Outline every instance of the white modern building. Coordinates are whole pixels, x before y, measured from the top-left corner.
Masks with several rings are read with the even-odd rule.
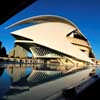
[[[93,64],[92,58],[93,60],[95,57],[92,51],[91,45],[90,44],[88,40],[81,32],[77,26],[69,20],[65,18],[59,16],[49,15],[44,15],[42,16],[38,16],[29,18],[15,23],[8,27],[8,28],[19,27],[20,27],[20,28],[15,31],[14,30],[11,34],[16,38],[15,42],[15,46],[14,48],[9,54],[10,57],[21,57],[19,58],[27,57],[27,51],[31,52],[34,58],[42,58],[51,60],[49,62],[54,62],[58,61],[60,64],[64,64],[72,66],[85,66],[88,64]],[[22,26],[24,27],[21,28],[21,26]]]

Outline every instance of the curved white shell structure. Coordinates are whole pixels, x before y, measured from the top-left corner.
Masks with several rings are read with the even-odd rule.
[[[77,34],[79,34],[79,36],[83,37],[85,41],[87,44],[88,46],[89,44],[86,38],[74,24],[70,21],[62,17],[51,15],[44,15],[42,16],[38,16],[29,18],[16,23],[8,27],[9,28],[19,25],[23,24],[32,23],[32,25],[30,26],[25,27],[21,29],[17,30],[11,33],[15,36],[17,36],[29,39],[31,40],[31,43],[36,44],[37,44],[46,48],[48,48],[52,50],[56,50],[55,51],[65,55],[66,56],[68,56],[85,62],[89,62],[92,63],[92,62],[88,55],[83,52],[77,47],[67,39],[67,36],[72,33],[72,32],[77,31]],[[17,42],[19,41],[20,43],[25,41],[26,40],[17,40]],[[27,41],[25,42],[29,43],[29,41]],[[70,36],[72,36],[71,34]]]

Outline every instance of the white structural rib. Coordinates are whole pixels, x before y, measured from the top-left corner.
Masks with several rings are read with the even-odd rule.
[[[8,28],[6,29],[10,28],[20,25],[29,23],[34,22],[32,23],[36,22],[34,23],[42,21],[45,22],[55,21],[56,22],[61,22],[69,24],[73,26],[73,27],[77,27],[73,22],[63,17],[54,15],[39,15],[41,16],[36,16],[28,18],[25,19],[17,22],[5,28]],[[49,19],[49,20],[48,21],[48,19]]]
[[[79,33],[87,39],[84,35],[85,34],[82,34],[78,27],[71,21],[63,17],[54,15],[39,15],[41,16],[36,16],[28,18],[25,19],[17,22],[5,28],[7,29],[15,27],[20,25],[29,23],[38,24],[41,22],[43,23],[46,22],[59,22],[68,24],[72,26],[77,29]]]
[[[50,48],[65,54],[68,55],[69,55],[76,58],[77,59],[88,62],[89,62],[93,63],[92,62],[86,54],[85,54],[72,44],[67,40],[66,35],[67,34],[73,31],[74,29],[75,31],[75,27],[72,26],[72,25],[59,22],[44,22],[46,23],[42,23],[30,26],[13,32],[11,33],[22,37],[26,37],[33,40],[35,44],[36,43],[46,47]]]

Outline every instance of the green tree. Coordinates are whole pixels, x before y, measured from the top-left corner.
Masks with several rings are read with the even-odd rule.
[[[2,44],[1,40],[0,43],[0,49],[2,45]]]
[[[1,52],[2,50],[2,57],[6,57],[7,56],[5,47],[2,47]]]
[[[0,56],[3,57],[7,57],[7,55],[5,47],[2,47],[2,42],[0,40]]]
[[[2,49],[1,51],[2,47],[2,42],[0,40],[0,56],[2,56]]]

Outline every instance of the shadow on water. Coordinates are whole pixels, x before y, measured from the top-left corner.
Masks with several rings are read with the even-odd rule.
[[[0,77],[1,77],[3,73],[5,68],[4,67],[0,67]]]
[[[29,88],[23,89],[19,89],[21,88],[17,89],[19,88],[14,88],[10,89],[9,93],[8,91],[6,95],[14,95],[19,94],[23,92],[29,91]]]

